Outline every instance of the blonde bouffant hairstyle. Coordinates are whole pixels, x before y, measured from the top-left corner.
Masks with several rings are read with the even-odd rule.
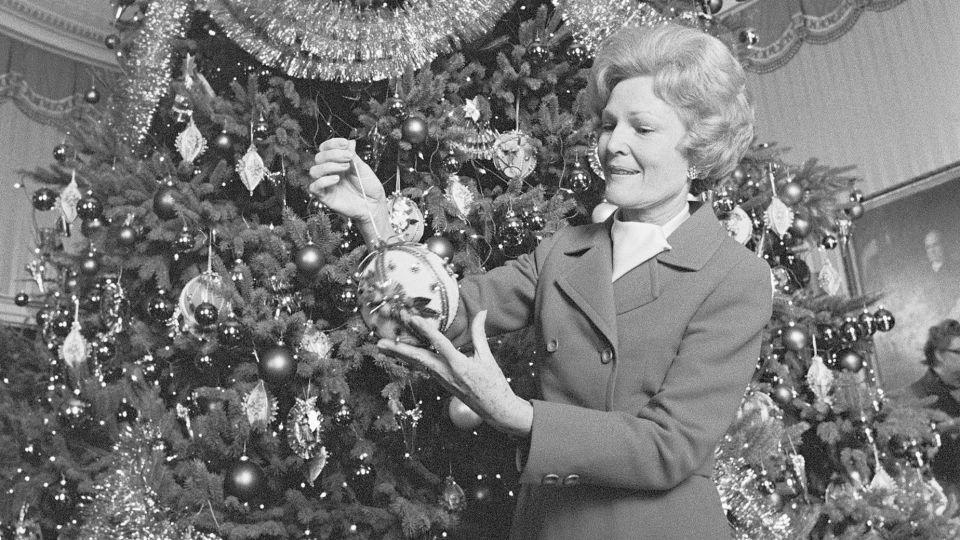
[[[618,30],[604,41],[595,59],[590,78],[586,103],[598,119],[613,89],[619,82],[638,76],[652,76],[654,94],[675,110],[688,131],[679,148],[690,164],[699,170],[701,179],[708,179],[704,185],[691,185],[691,191],[699,192],[734,169],[752,141],[754,132],[754,113],[745,84],[745,74],[740,64],[727,47],[717,39],[698,30],[671,23],[653,27],[629,27]]]

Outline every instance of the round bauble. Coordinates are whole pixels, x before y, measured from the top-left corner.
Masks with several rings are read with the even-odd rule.
[[[577,41],[573,41],[568,47],[565,52],[565,57],[568,62],[575,67],[584,67],[590,62],[590,53],[586,46],[581,42]]]
[[[353,420],[353,412],[350,406],[345,401],[341,401],[341,406],[333,415],[333,423],[341,427],[350,425]]]
[[[511,210],[506,213],[502,224],[499,229],[500,241],[505,249],[515,249],[521,246],[526,239],[528,231],[521,220],[514,211]]]
[[[84,95],[84,101],[89,104],[96,104],[100,101],[101,97],[99,90],[95,87],[89,88]]]
[[[858,372],[863,366],[863,358],[858,353],[851,349],[842,349],[836,353],[836,364],[839,369],[851,372]]]
[[[857,320],[860,326],[864,336],[872,336],[877,332],[878,328],[876,320],[873,314],[865,310],[858,315]]]
[[[781,329],[781,337],[783,345],[786,349],[796,352],[802,351],[807,345],[807,335],[801,328],[795,325],[790,325]]]
[[[844,213],[851,219],[858,219],[863,216],[864,210],[864,206],[860,203],[855,203],[850,206],[845,208],[844,209]]]
[[[322,250],[315,244],[309,242],[297,251],[294,257],[294,262],[299,273],[305,276],[310,277],[315,276],[323,266],[324,262],[324,258]]]
[[[736,205],[736,196],[735,191],[726,185],[719,185],[713,194],[713,207],[715,212],[722,215],[733,211]]]
[[[42,187],[34,191],[32,198],[32,204],[35,209],[41,211],[48,211],[54,208],[58,198],[57,192],[47,187]]]
[[[206,302],[202,302],[194,309],[194,317],[200,327],[208,327],[216,324],[219,316],[219,310],[212,303]]]
[[[811,222],[802,216],[796,215],[794,218],[793,224],[789,227],[788,232],[795,237],[799,239],[805,238],[809,233],[812,227]]]
[[[545,219],[542,213],[538,207],[535,206],[524,211],[523,218],[524,223],[529,230],[535,233],[541,231],[546,225]]]
[[[60,338],[64,338],[71,332],[73,319],[70,315],[63,313],[58,313],[50,322],[49,327],[54,334]]]
[[[187,226],[184,226],[172,244],[173,250],[176,253],[183,254],[190,251],[194,248],[195,240],[194,236]]]
[[[594,223],[601,223],[606,221],[612,214],[616,212],[618,208],[616,205],[604,201],[597,204],[591,212],[591,221]]]
[[[857,320],[853,318],[848,318],[841,324],[840,331],[840,336],[843,341],[850,343],[858,341],[863,335],[862,330]]]
[[[175,306],[172,300],[166,296],[166,292],[160,289],[155,296],[149,300],[146,306],[147,313],[155,322],[164,323],[172,317],[175,309]]]
[[[821,241],[820,245],[826,249],[833,249],[837,247],[838,243],[837,238],[833,235],[827,234],[829,235],[825,235]]]
[[[589,191],[593,186],[593,180],[588,171],[578,162],[573,165],[573,166],[569,175],[566,180],[567,187],[574,193],[578,195],[581,195]]]
[[[237,347],[241,345],[243,338],[243,328],[241,323],[232,314],[218,325],[218,338],[220,345],[231,348]]]
[[[86,237],[90,237],[102,230],[107,226],[107,222],[101,217],[97,217],[87,220],[83,220],[81,224],[81,233]]]
[[[104,38],[104,43],[107,48],[111,50],[115,50],[119,45],[121,41],[119,35],[115,34],[109,34]]]
[[[454,244],[447,238],[440,235],[436,235],[427,239],[424,244],[428,250],[438,256],[445,262],[450,262],[455,252]]]
[[[261,467],[249,460],[248,456],[242,456],[238,461],[234,463],[224,472],[223,489],[225,495],[235,497],[242,502],[251,502],[261,496],[266,486],[266,479],[265,474]]]
[[[794,397],[793,389],[789,386],[785,384],[776,384],[771,390],[771,396],[775,402],[782,406],[786,406],[790,404]]]
[[[53,152],[53,156],[55,160],[59,163],[63,163],[69,158],[72,153],[72,149],[69,145],[64,142],[59,144],[54,147]]]
[[[102,217],[103,213],[103,206],[100,200],[91,193],[88,194],[80,198],[76,204],[77,215],[80,219],[89,220]]]
[[[88,252],[88,254],[81,260],[80,269],[81,274],[88,276],[92,276],[97,274],[100,268],[100,264],[96,254],[92,252]]]
[[[748,176],[746,172],[743,168],[738,166],[731,173],[731,177],[738,186],[745,181]]]
[[[29,302],[29,297],[27,293],[21,291],[21,292],[17,293],[14,298],[14,302],[16,306],[22,307],[26,306]]]
[[[855,189],[850,192],[849,199],[850,201],[856,203],[862,203],[864,196],[863,192],[859,189]]]
[[[53,313],[48,308],[43,308],[38,310],[35,316],[36,325],[42,328],[50,322],[53,317]]]
[[[878,330],[882,332],[888,332],[894,328],[896,322],[893,313],[882,307],[873,314]]]
[[[723,5],[723,0],[706,0],[703,5],[707,14],[714,15],[718,14],[721,10]]]
[[[155,194],[153,200],[153,210],[158,217],[164,220],[172,219],[178,215],[176,206],[177,202],[176,196],[177,192],[171,185],[164,185],[159,188]]]
[[[198,306],[204,303],[208,303],[215,307],[218,314],[232,311],[232,307],[221,276],[215,272],[204,272],[191,279],[183,288],[180,293],[178,305],[187,328],[191,330],[206,326],[200,323],[195,317]]]
[[[117,232],[117,243],[126,247],[131,247],[135,245],[139,239],[139,234],[136,228],[128,225],[123,225]]]
[[[534,40],[527,48],[525,58],[531,65],[539,67],[549,61],[552,55],[549,49],[540,40]]]
[[[259,370],[261,378],[269,384],[276,385],[282,385],[287,383],[293,378],[296,373],[297,367],[297,361],[295,356],[291,351],[281,344],[265,349],[257,355],[259,362]]]
[[[358,294],[356,286],[349,279],[348,282],[341,285],[334,299],[336,309],[343,313],[352,313],[357,311],[358,307]]]
[[[341,228],[341,237],[339,245],[339,249],[343,252],[349,252],[364,244],[362,235],[355,224],[352,219],[347,219],[343,224]]]
[[[122,398],[118,406],[118,409],[116,413],[116,419],[118,423],[132,423],[139,417],[139,412],[137,408],[131,404],[127,398]]]
[[[400,97],[396,95],[389,97],[386,103],[386,107],[388,114],[397,118],[404,118],[406,115],[406,108],[404,103]]]
[[[260,142],[266,139],[269,135],[269,125],[262,114],[261,114],[258,119],[255,123],[253,129],[253,136],[255,141]]]
[[[390,212],[390,220],[393,231],[398,236],[405,242],[417,242],[422,238],[425,227],[424,216],[418,205],[410,198],[400,194],[394,194],[388,200],[388,205]]]
[[[412,344],[423,344],[418,336],[411,334],[399,318],[403,312],[423,317],[435,324],[441,332],[447,329],[455,317],[459,304],[459,290],[456,280],[441,257],[422,244],[393,244],[371,253],[362,264],[358,289],[358,304],[361,315],[367,326],[382,338],[401,341]]]
[[[419,117],[409,117],[404,120],[401,125],[401,137],[403,141],[415,146],[424,143],[428,136],[428,126],[424,119]]]
[[[112,341],[105,339],[103,340],[98,340],[92,343],[90,349],[94,359],[102,362],[110,360],[116,356],[116,346]]]
[[[778,189],[777,194],[782,201],[788,205],[793,205],[802,201],[804,195],[804,191],[802,187],[799,183],[791,181],[785,183]]]
[[[460,429],[468,431],[473,430],[480,426],[483,422],[482,418],[468,406],[456,396],[450,398],[448,406],[448,414],[453,424]]]
[[[459,173],[462,167],[462,162],[455,154],[451,153],[444,157],[440,165],[442,171],[448,175],[455,175]]]
[[[231,152],[233,147],[233,141],[229,133],[222,131],[213,139],[212,146],[218,151],[225,154]]]
[[[528,135],[518,130],[512,130],[498,135],[493,146],[493,155],[492,159],[497,168],[508,178],[514,180],[521,180],[526,178],[535,171],[537,163],[536,150],[533,139]]]

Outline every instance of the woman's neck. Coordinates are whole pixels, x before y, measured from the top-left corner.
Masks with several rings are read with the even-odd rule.
[[[653,208],[621,208],[618,218],[622,221],[635,221],[654,224],[661,226],[677,216],[687,205],[687,194],[683,192],[682,197],[677,197]]]

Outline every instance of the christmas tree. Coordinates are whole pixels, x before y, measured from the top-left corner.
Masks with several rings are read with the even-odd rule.
[[[31,274],[47,293],[36,299],[37,326],[19,333],[6,330],[0,408],[3,484],[2,520],[18,538],[43,530],[46,536],[178,538],[504,536],[509,523],[517,477],[513,445],[435,383],[378,352],[356,310],[363,305],[360,269],[368,253],[354,224],[330,214],[308,195],[309,169],[318,144],[333,136],[356,138],[358,153],[375,169],[391,196],[393,231],[409,242],[423,242],[453,276],[484,272],[528,251],[556,229],[608,216],[591,135],[593,127],[579,103],[593,49],[615,26],[677,20],[733,40],[710,14],[718,2],[607,3],[599,11],[577,2],[507,4],[480,0],[440,13],[416,5],[355,2],[351,10],[293,13],[251,2],[243,10],[226,1],[119,2],[118,35],[108,40],[126,70],[107,104],[85,107],[67,141],[55,148],[56,163],[34,175],[50,186],[32,195],[36,210],[60,212],[59,229],[43,231]],[[700,197],[711,202],[736,238],[770,262],[778,300],[758,367],[757,380],[719,453],[717,478],[736,531],[782,535],[890,534],[921,520],[932,531],[951,530],[950,512],[911,504],[910,494],[928,493],[924,459],[934,452],[927,416],[887,405],[870,372],[869,334],[895,324],[888,310],[863,311],[873,299],[840,299],[838,271],[821,255],[817,280],[811,280],[810,254],[845,243],[860,206],[845,169],[784,164],[775,146],[758,144],[734,174]],[[537,351],[531,335],[524,332],[496,339],[494,352],[520,395],[535,395]],[[318,16],[356,30],[332,37]],[[421,24],[435,33],[400,32],[401,25]],[[894,476],[883,482],[884,461]]]

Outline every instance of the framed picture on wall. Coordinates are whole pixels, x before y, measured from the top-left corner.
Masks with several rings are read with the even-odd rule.
[[[960,319],[960,163],[938,171],[864,200],[865,213],[856,223],[851,238],[850,254],[855,273],[854,293],[879,293],[883,295],[879,303],[894,313],[896,324],[892,331],[874,335],[882,385],[890,391],[909,384],[921,376],[926,369],[920,362],[928,328],[945,318]]]

